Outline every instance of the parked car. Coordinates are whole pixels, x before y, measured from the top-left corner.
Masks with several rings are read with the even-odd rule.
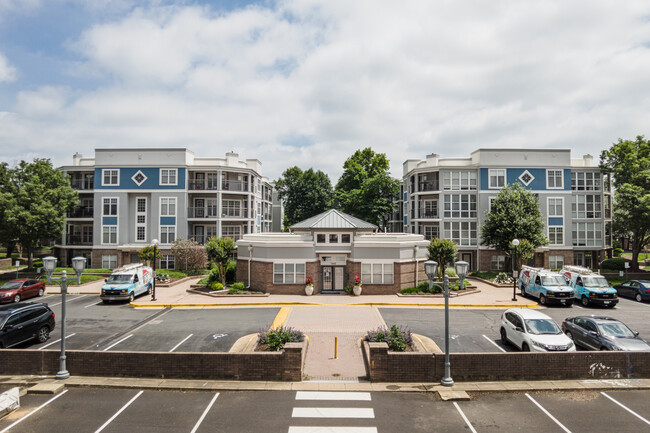
[[[633,280],[614,286],[617,291],[619,296],[628,297],[632,298],[639,302],[650,300],[650,281],[646,280]]]
[[[558,324],[550,317],[538,311],[529,309],[519,308],[513,308],[505,311],[501,317],[501,330],[500,328],[501,339],[504,344],[512,344],[523,351],[535,351],[539,352],[554,351],[575,351],[575,346],[572,340],[564,334]]]
[[[15,302],[20,302],[20,300],[38,296],[42,296],[45,292],[45,282],[34,279],[14,279],[3,284],[0,288],[0,303]]]
[[[611,287],[606,278],[598,273],[586,268],[578,266],[564,266],[561,272],[567,281],[568,286],[574,290],[574,297],[581,302],[583,306],[597,305],[612,308],[618,303],[618,298],[617,291]]]
[[[42,343],[48,340],[51,332],[55,327],[55,313],[44,303],[25,303],[16,305],[6,305],[0,306],[0,348],[8,348],[35,339],[37,342]]]
[[[576,345],[593,350],[641,350],[645,351],[650,350],[650,344],[639,337],[639,333],[633,331],[622,322],[609,317],[608,316],[580,316],[567,318],[562,324],[562,328],[566,335],[574,341]]]
[[[566,281],[562,274],[541,268],[536,268],[524,265],[520,274],[518,281],[519,288],[522,296],[529,295],[538,298],[541,305],[553,304],[557,304],[565,306],[571,306],[574,301],[574,292],[572,288],[568,286]]]

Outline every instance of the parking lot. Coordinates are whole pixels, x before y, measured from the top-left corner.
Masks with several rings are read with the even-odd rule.
[[[68,295],[67,299],[66,316],[66,348],[72,350],[93,350],[215,352],[227,352],[238,338],[268,328],[280,309],[276,307],[266,308],[258,308],[152,309],[132,309],[128,303],[104,305],[97,295]],[[61,315],[61,298],[58,294],[27,300],[47,302],[55,313],[57,321],[56,328],[52,333],[48,342],[41,344],[22,345],[21,348],[56,349],[60,343],[61,333],[60,321]]]
[[[57,395],[27,395],[21,398],[21,408],[0,421],[0,433],[11,432],[172,432],[202,433],[215,431],[234,432],[281,432],[285,433],[326,432],[445,432],[471,431],[479,433],[511,431],[542,432],[640,432],[650,430],[650,407],[647,403],[650,391],[592,391],[477,394],[470,401],[450,402],[441,401],[432,393],[375,392],[306,392],[284,391],[234,392],[183,392],[130,389],[84,389],[68,389]]]

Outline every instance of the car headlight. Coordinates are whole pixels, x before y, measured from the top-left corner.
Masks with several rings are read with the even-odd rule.
[[[12,295],[10,293],[6,293],[1,296],[6,297],[8,297]]]
[[[546,345],[541,343],[534,340],[531,340],[531,343],[535,346],[541,348],[546,349]]]
[[[610,347],[611,350],[617,351],[621,351],[624,349],[613,344],[611,344]]]

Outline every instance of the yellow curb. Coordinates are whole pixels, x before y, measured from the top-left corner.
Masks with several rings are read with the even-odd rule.
[[[281,307],[279,311],[269,329],[269,330],[276,329],[282,326],[286,320],[291,309],[290,307]]]
[[[348,304],[327,304],[311,303],[289,302],[270,302],[268,303],[235,303],[213,304],[137,304],[131,303],[130,306],[134,308],[194,308],[217,307],[228,307],[251,306],[263,307],[268,306],[313,306],[336,307],[373,306],[397,306],[420,307],[444,307],[446,304],[416,303],[403,303],[375,302]],[[450,304],[449,308],[538,308],[539,304]]]

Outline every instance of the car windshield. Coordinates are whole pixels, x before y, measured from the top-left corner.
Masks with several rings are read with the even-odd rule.
[[[7,282],[0,287],[0,290],[10,290],[20,288],[20,287],[22,283],[20,282]]]
[[[111,275],[108,279],[107,283],[130,283],[132,278],[132,275],[126,274],[118,274],[114,275]]]
[[[559,334],[562,332],[558,326],[553,320],[545,319],[526,319],[525,323],[528,333],[537,335],[544,334]]]
[[[617,323],[610,323],[598,324],[598,328],[601,334],[601,335],[609,337],[628,338],[634,338],[635,334],[625,325],[619,322]]]
[[[562,286],[566,285],[566,282],[562,276],[544,276],[546,277],[542,277],[542,285],[545,286]]]
[[[586,287],[609,287],[609,284],[605,278],[601,276],[590,276],[586,277],[583,277],[584,285]]]

